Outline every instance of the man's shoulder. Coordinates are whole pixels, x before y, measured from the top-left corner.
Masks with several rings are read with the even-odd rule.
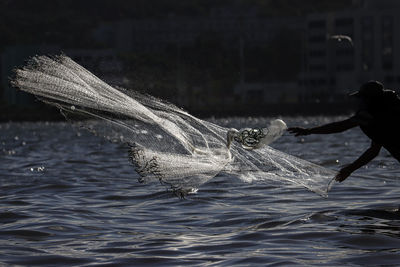
[[[385,98],[384,98],[382,110],[386,110],[384,111],[389,114],[386,115],[393,117],[400,117],[400,99],[398,95],[395,91],[389,90],[388,89],[386,93],[385,91]]]

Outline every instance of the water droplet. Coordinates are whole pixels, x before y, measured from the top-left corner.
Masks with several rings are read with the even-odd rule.
[[[40,166],[38,167],[32,168],[34,167],[30,168],[31,173],[32,172],[42,172],[46,169],[45,168],[44,166]]]
[[[16,136],[15,135],[14,140],[18,141],[20,139],[18,138],[20,137]]]

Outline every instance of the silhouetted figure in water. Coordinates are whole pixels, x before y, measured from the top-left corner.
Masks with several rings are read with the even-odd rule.
[[[370,147],[356,160],[352,163],[342,168],[336,176],[335,179],[340,182],[344,181],[353,172],[369,162],[377,156],[383,146],[395,158],[400,162],[400,128],[398,124],[400,121],[400,99],[394,91],[385,89],[381,83],[376,81],[369,81],[361,86],[359,90],[349,95],[360,99],[360,106],[355,115],[345,120],[311,128],[292,127],[287,130],[297,136],[315,134],[324,134],[339,133],[354,127],[359,126],[364,133],[372,140]]]

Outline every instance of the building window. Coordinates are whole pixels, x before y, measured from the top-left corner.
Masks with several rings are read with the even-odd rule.
[[[340,48],[336,49],[336,56],[341,57],[348,57],[353,56],[353,48],[351,47],[347,48]]]
[[[335,27],[346,27],[353,26],[353,20],[354,22],[353,18],[339,18],[335,20]]]
[[[326,51],[324,50],[313,50],[309,52],[309,57],[312,58],[316,58],[325,57],[326,55]]]
[[[321,78],[323,79],[318,79],[317,82],[318,85],[323,85],[321,86],[326,85],[326,79],[325,79]]]
[[[369,17],[363,17],[361,21],[361,53],[362,67],[364,71],[366,71],[371,70],[374,66],[374,21],[372,16],[367,16]]]
[[[311,72],[312,71],[319,72],[324,71],[326,70],[326,66],[323,64],[310,64],[309,68]]]
[[[314,35],[309,37],[309,42],[312,43],[324,43],[326,40],[326,36],[324,35]]]
[[[341,64],[337,64],[336,69],[337,71],[341,71],[345,72],[346,71],[350,71],[354,70],[354,65],[351,63],[343,63]]]
[[[324,20],[312,20],[314,21],[309,21],[308,26],[309,29],[325,29],[326,27],[326,21]]]
[[[382,49],[381,54],[382,52],[382,68],[386,70],[392,69],[393,67],[393,17],[389,16],[387,16],[382,18]]]

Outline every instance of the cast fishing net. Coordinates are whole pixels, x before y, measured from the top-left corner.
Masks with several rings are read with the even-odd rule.
[[[197,188],[220,173],[224,173],[235,176],[245,181],[265,180],[286,181],[303,186],[325,197],[329,189],[329,182],[336,173],[330,170],[271,148],[268,144],[278,138],[287,127],[281,120],[272,121],[267,128],[237,130],[225,128],[197,118],[169,103],[133,90],[127,90],[110,86],[68,57],[62,55],[53,57],[41,56],[34,57],[23,68],[17,69],[12,84],[24,91],[34,94],[41,100],[59,108],[66,118],[74,124],[87,129],[96,135],[104,137],[113,142],[120,142],[129,144],[129,156],[140,178],[140,182],[158,181],[171,187],[178,192],[188,192]]]

